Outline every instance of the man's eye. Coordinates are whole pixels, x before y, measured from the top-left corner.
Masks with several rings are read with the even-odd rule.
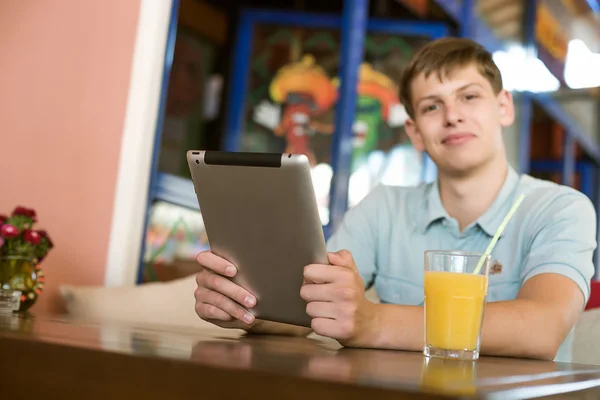
[[[438,105],[436,104],[430,104],[432,105],[428,105],[424,107],[423,106],[422,112],[425,113],[429,112],[434,111],[438,108]]]

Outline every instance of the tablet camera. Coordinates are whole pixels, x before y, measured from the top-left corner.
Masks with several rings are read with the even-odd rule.
[[[196,164],[200,164],[200,161],[197,159],[195,160]]]

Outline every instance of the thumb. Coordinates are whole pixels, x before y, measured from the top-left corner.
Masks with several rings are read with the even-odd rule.
[[[328,253],[328,259],[331,265],[343,266],[351,269],[357,271],[356,265],[352,255],[348,250],[341,250],[337,252],[332,252]]]

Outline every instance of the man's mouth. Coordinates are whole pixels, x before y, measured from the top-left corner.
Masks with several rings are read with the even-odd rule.
[[[468,133],[455,133],[457,134],[453,134],[449,135],[442,140],[442,144],[447,145],[457,145],[462,144],[475,138],[475,135]]]

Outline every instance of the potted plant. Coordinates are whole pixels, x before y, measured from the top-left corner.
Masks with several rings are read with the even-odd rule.
[[[46,231],[33,229],[38,219],[35,210],[19,206],[14,209],[10,216],[0,215],[0,289],[17,290],[21,292],[20,306],[19,311],[24,311],[30,308],[36,301],[43,288],[44,276],[40,267],[41,262],[52,248],[53,244]]]

